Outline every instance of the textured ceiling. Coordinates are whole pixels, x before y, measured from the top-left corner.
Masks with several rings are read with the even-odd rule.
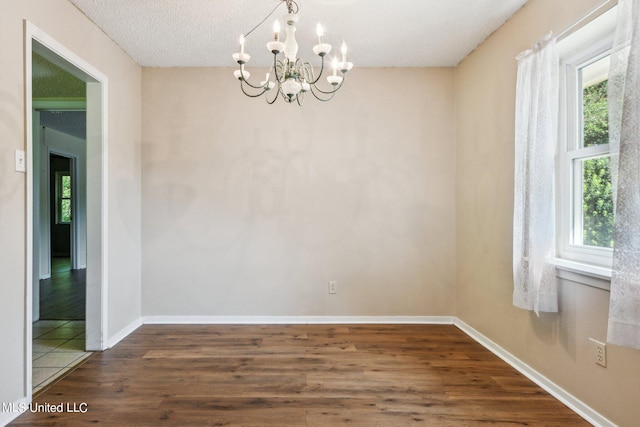
[[[44,58],[36,53],[32,53],[32,95],[34,99],[58,99],[62,98],[69,99],[86,99],[86,86],[84,82]]]
[[[527,0],[297,0],[300,6],[297,36],[300,47],[299,56],[306,59],[313,56],[312,47],[317,41],[315,35],[316,22],[320,22],[325,28],[325,42],[333,44],[335,53],[344,38],[349,47],[349,60],[359,67],[410,67],[455,66],[524,4]],[[239,50],[238,39],[241,33],[247,33],[277,6],[280,0],[68,0],[74,4],[141,65],[159,67],[235,66],[230,54]],[[264,43],[271,39],[271,28],[276,18],[281,19],[287,10],[282,3],[278,10],[247,38],[247,52],[253,56],[250,65],[266,66],[271,60]]]

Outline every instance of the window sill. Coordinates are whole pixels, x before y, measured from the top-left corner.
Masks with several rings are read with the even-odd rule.
[[[557,277],[563,279],[608,291],[610,291],[611,269],[577,262],[559,258],[555,258],[554,262],[557,270]]]

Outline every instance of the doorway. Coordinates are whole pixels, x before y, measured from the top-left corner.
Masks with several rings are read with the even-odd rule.
[[[50,224],[41,221],[42,213],[47,211],[49,203],[41,203],[41,187],[46,177],[47,184],[43,187],[48,188],[50,159],[51,154],[68,159],[71,179],[76,192],[84,191],[87,196],[84,207],[71,199],[72,214],[77,218],[84,210],[85,224],[73,224],[80,221],[69,221],[71,234],[69,267],[85,267],[85,283],[84,322],[83,326],[51,323],[45,327],[52,328],[50,339],[66,339],[68,335],[73,334],[72,340],[83,334],[83,350],[98,351],[106,349],[107,325],[107,196],[106,186],[107,166],[107,140],[106,135],[108,82],[106,76],[29,22],[25,20],[25,98],[27,125],[26,145],[27,157],[32,163],[27,169],[27,285],[26,289],[27,325],[40,316],[40,278],[52,274],[50,259],[42,255],[44,251],[52,254],[49,238],[46,234]],[[44,109],[86,110],[86,138],[83,160],[72,151],[52,149],[41,142],[50,128],[40,126],[40,111]],[[34,90],[39,83],[34,72],[34,60],[38,56],[81,83],[83,87],[83,96],[56,95],[34,96]],[[26,355],[25,392],[28,401],[32,400],[34,380],[33,376],[34,364],[32,357],[37,349],[33,343],[34,334],[43,332],[28,326],[25,331],[27,347]],[[73,238],[74,233],[85,232],[85,240]],[[52,80],[47,86],[55,91],[60,89]],[[85,175],[79,174],[79,165],[84,163]],[[50,320],[50,322],[71,322],[66,320]],[[49,265],[48,269],[42,269],[42,265]],[[47,198],[52,195],[46,190]],[[51,217],[51,210],[45,216]],[[48,248],[44,250],[43,240]]]
[[[77,222],[84,222],[82,212],[86,212],[86,198],[78,194],[77,175],[78,163],[80,159],[50,152],[48,158],[49,168],[47,188],[41,188],[47,197],[40,197],[48,200],[47,212],[49,216],[47,224],[41,224],[41,229],[48,224],[50,254],[49,261],[49,277],[40,279],[40,303],[38,320],[72,320],[84,322],[86,310],[86,265],[77,265],[78,261],[74,255],[78,246],[86,249],[86,233],[77,230]],[[43,130],[45,144],[47,132]],[[47,244],[41,240],[42,245]]]

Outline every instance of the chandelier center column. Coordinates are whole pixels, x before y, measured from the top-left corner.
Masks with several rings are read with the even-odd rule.
[[[298,16],[294,14],[287,14],[285,18],[287,25],[285,31],[286,31],[286,35],[284,53],[286,58],[291,62],[295,62],[297,57],[298,49],[298,44],[295,38],[296,27],[295,25],[298,20]]]

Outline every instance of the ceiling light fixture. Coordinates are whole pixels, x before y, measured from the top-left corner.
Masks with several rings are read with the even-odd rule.
[[[332,61],[333,72],[325,78],[330,85],[327,90],[319,88],[319,83],[325,69],[325,57],[330,53],[332,46],[324,42],[324,31],[321,25],[317,24],[316,33],[319,41],[313,48],[313,52],[321,58],[321,65],[317,77],[312,65],[298,57],[298,46],[295,36],[299,7],[298,3],[294,0],[281,0],[277,7],[260,23],[245,35],[240,36],[240,52],[232,55],[234,60],[239,64],[239,69],[234,72],[234,77],[240,81],[241,89],[244,94],[253,98],[264,95],[268,104],[273,104],[280,96],[287,102],[302,105],[305,94],[310,92],[317,99],[321,101],[329,101],[342,86],[345,74],[352,69],[353,64],[347,61],[347,47],[343,40],[341,50],[341,62],[335,56]],[[251,84],[248,80],[250,76],[249,72],[245,70],[245,65],[250,59],[250,55],[245,52],[246,37],[272,15],[281,3],[286,3],[288,13],[284,16],[286,36],[284,43],[280,41],[280,22],[276,21],[273,28],[273,40],[267,43],[267,48],[273,55],[273,63],[266,75],[265,80],[258,85]],[[280,52],[285,55],[279,59]]]

